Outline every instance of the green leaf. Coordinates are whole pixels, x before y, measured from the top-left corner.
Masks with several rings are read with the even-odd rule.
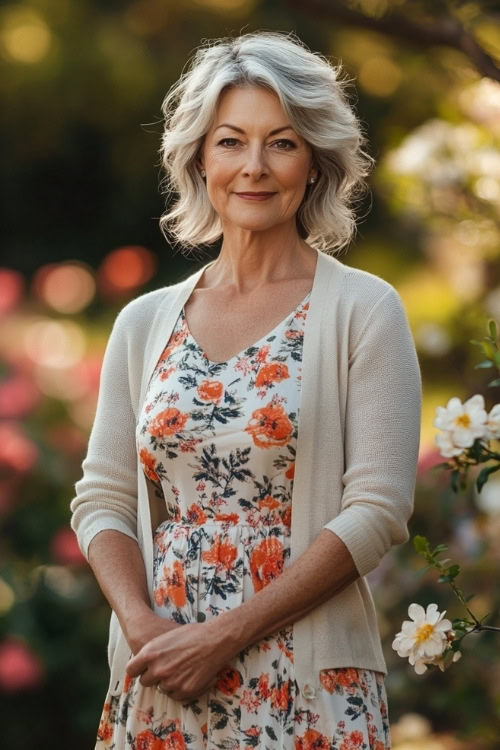
[[[488,480],[489,475],[499,470],[500,468],[500,462],[499,464],[488,467],[483,468],[479,474],[476,480],[476,485],[479,493],[483,486]]]
[[[429,543],[426,537],[421,535],[416,535],[413,540],[414,549],[419,553],[425,553],[428,549]]]
[[[489,360],[485,360],[481,362],[475,365],[474,364],[474,369],[485,368],[489,368],[494,366],[493,362]]]
[[[482,346],[482,342],[477,340],[471,339],[473,340],[469,340],[469,343],[471,343],[475,345]]]
[[[493,318],[488,321],[488,324],[490,335],[495,341],[497,337],[497,333],[496,322]]]
[[[431,468],[433,472],[439,469],[446,468],[446,469],[450,468],[454,465],[448,461],[435,465],[434,464]]]
[[[485,356],[492,360],[493,360],[495,352],[491,343],[489,339],[484,339],[482,342],[482,346]]]
[[[458,493],[459,489],[458,483],[459,479],[459,472],[456,468],[453,472],[452,470],[451,479],[451,486],[452,490],[456,493]]]
[[[443,576],[440,576],[437,582],[439,583],[442,582],[449,582],[453,579],[449,577],[451,576],[445,575],[441,575]]]
[[[488,387],[496,387],[500,386],[500,378],[494,380],[489,383],[488,382]]]
[[[432,555],[438,554],[448,549],[448,546],[444,544],[439,544],[434,550],[432,554],[434,554]]]
[[[435,566],[430,564],[431,565],[426,565],[426,566],[415,573],[415,577],[422,575],[422,574],[430,568],[432,568]]]
[[[458,564],[454,564],[456,565],[451,566],[448,571],[448,576],[453,579],[454,578],[459,574],[460,570],[460,566]]]

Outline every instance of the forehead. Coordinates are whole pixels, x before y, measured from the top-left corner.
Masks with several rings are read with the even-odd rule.
[[[282,108],[280,100],[276,93],[264,88],[253,86],[239,86],[226,89],[220,94],[211,128],[212,130],[224,122],[243,127],[247,124],[266,124],[269,119],[275,124],[278,119],[280,125],[288,124],[288,120]]]

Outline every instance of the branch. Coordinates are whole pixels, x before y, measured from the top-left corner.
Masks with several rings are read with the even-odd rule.
[[[339,21],[348,26],[355,26],[387,34],[420,46],[440,45],[450,47],[462,52],[470,59],[481,74],[496,81],[500,81],[500,68],[478,43],[470,33],[454,18],[444,18],[439,21],[434,21],[432,25],[415,20],[411,20],[406,16],[395,13],[379,18],[370,17],[341,5],[334,0],[328,6],[321,0],[286,0],[289,6],[300,12],[314,14],[319,17]]]

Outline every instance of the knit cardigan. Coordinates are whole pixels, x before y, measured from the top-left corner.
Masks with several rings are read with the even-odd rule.
[[[352,556],[360,577],[293,624],[294,672],[303,697],[314,697],[321,669],[347,667],[373,669],[387,674],[373,598],[365,576],[376,568],[391,547],[409,541],[408,522],[412,514],[420,436],[422,386],[418,358],[406,313],[398,291],[388,282],[375,274],[345,265],[337,258],[318,250],[304,334],[301,395],[292,500],[290,565],[296,561],[325,527],[342,539]],[[101,530],[114,529],[136,540],[142,553],[152,609],[153,532],[167,517],[166,504],[158,501],[145,478],[137,451],[138,420],[152,373],[183,306],[208,264],[181,281],[143,294],[125,304],[116,317],[106,346],[101,373],[96,412],[82,468],[84,474],[75,485],[76,496],[71,500],[71,526],[87,561],[89,543]],[[114,609],[110,618],[107,653],[110,672],[109,694],[116,695],[122,691],[126,665],[132,654]]]

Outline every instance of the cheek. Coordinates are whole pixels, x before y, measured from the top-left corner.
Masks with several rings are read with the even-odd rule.
[[[290,159],[289,161],[281,166],[280,172],[280,176],[282,183],[285,187],[295,188],[305,182],[307,178],[307,165],[301,160]]]

